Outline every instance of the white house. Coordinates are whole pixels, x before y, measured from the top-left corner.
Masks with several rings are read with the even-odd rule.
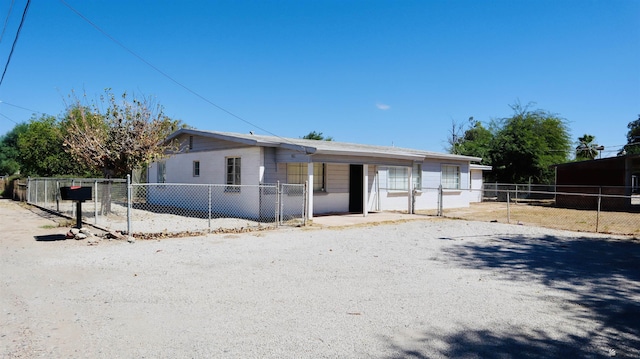
[[[478,194],[470,190],[482,187],[482,171],[491,168],[471,163],[480,162],[480,158],[393,147],[276,137],[260,135],[181,129],[169,136],[167,141],[178,141],[180,151],[163,160],[152,164],[148,172],[148,182],[153,183],[178,183],[240,185],[251,185],[279,183],[307,183],[314,189],[308,192],[306,204],[308,217],[312,218],[314,214],[339,213],[361,213],[366,216],[369,211],[401,210],[411,213],[415,210],[434,209],[438,207],[438,186],[443,185],[444,208],[464,207],[479,200]],[[228,192],[229,205],[244,207],[243,212],[259,211],[261,192],[257,189],[241,189]],[[196,207],[199,199],[193,198],[193,202]],[[158,201],[162,194],[156,194]]]

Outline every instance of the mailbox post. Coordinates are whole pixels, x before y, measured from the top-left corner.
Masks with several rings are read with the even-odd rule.
[[[62,200],[71,200],[76,202],[76,226],[78,229],[82,227],[82,202],[87,200],[91,200],[92,196],[92,187],[70,186],[72,187],[60,187],[60,192]]]

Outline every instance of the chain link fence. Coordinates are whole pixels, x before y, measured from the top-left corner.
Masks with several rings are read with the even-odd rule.
[[[126,224],[127,186],[126,179],[84,178],[80,179],[66,178],[28,178],[26,185],[26,202],[45,209],[61,213],[71,218],[76,218],[76,204],[72,201],[61,199],[60,188],[65,187],[91,187],[92,199],[82,203],[82,217],[85,222],[117,230],[127,229],[120,227],[113,228],[112,224],[120,219]]]
[[[97,225],[106,229],[126,233],[141,237],[166,234],[240,231],[285,225],[296,226],[305,224],[306,184],[230,185],[158,183],[139,183],[127,184],[127,180],[44,178],[29,178],[27,182],[27,202],[45,209],[61,213],[71,218],[76,218],[76,204],[72,201],[62,200],[59,188],[76,186],[92,188],[92,199],[82,204],[82,217],[84,222]]]
[[[440,214],[445,217],[539,226],[566,230],[631,235],[640,235],[640,194],[633,193],[630,187],[565,186],[517,184],[497,184],[487,183],[482,190],[465,190],[473,197],[481,196],[482,203],[472,203],[469,207],[457,208],[447,204],[447,195],[441,195],[443,207]]]
[[[282,225],[303,225],[305,217],[304,203],[306,196],[305,185],[278,184],[258,185],[179,184],[178,184],[131,184],[132,191],[130,225],[132,233],[145,233],[213,232],[240,231]]]

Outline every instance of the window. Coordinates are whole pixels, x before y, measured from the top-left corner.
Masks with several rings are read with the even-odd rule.
[[[421,164],[417,163],[415,163],[412,168],[413,188],[416,190],[421,190],[422,188],[422,177],[421,179],[422,173]]]
[[[189,150],[192,150],[193,148],[193,136],[189,136],[189,142],[188,146]]]
[[[408,191],[408,167],[389,167],[388,170],[387,184],[388,190],[397,191]],[[422,181],[421,176],[422,175],[421,164],[417,163],[412,166],[412,178],[413,188],[419,190],[422,188],[421,185]]]
[[[408,191],[408,172],[406,167],[389,167],[388,170],[387,184],[388,190],[397,191]]]
[[[442,165],[441,170],[441,182],[442,188],[447,189],[460,189],[460,170],[459,166],[451,165]]]
[[[230,157],[226,159],[226,184],[228,185],[239,186],[241,183],[241,158],[237,157]],[[232,191],[239,192],[241,187],[234,187],[228,186],[225,191]]]
[[[200,161],[193,161],[193,176],[195,177],[199,177],[200,175]]]
[[[292,184],[304,184],[307,179],[307,173],[308,163],[287,163],[287,183]],[[325,191],[325,163],[313,163],[313,191]]]
[[[165,161],[160,161],[158,162],[157,163],[157,183],[165,183],[166,181],[166,165]]]

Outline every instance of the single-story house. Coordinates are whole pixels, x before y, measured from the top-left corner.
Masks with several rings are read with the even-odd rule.
[[[185,129],[181,129],[168,136],[167,141],[176,141],[179,145],[179,150],[163,160],[151,164],[148,173],[148,183],[175,183],[237,185],[254,185],[280,183],[308,184],[313,189],[307,192],[306,211],[308,218],[313,218],[314,214],[343,213],[360,213],[364,215],[371,211],[412,211],[438,208],[438,186],[443,187],[443,208],[465,207],[481,200],[482,172],[492,168],[474,164],[481,158],[393,147],[257,135]],[[255,207],[249,208],[249,203],[261,203],[261,191],[230,191],[224,195],[244,199],[229,203],[239,207],[245,206],[244,214],[250,216],[252,211],[261,211]]]
[[[579,197],[575,195],[562,193],[576,193],[599,194],[606,195],[601,198],[601,209],[618,210],[638,209],[638,205],[632,200],[632,196],[640,195],[640,154],[636,154],[553,165],[556,171],[556,189],[559,193],[556,197],[556,205],[560,207],[579,208],[597,208],[598,196]]]

